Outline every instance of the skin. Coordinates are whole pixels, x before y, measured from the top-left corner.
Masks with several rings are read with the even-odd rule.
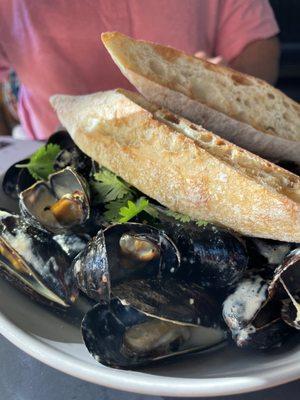
[[[211,62],[218,64],[226,64],[232,68],[244,73],[252,75],[262,79],[273,85],[276,83],[278,76],[279,69],[280,47],[279,41],[277,37],[273,37],[268,39],[254,41],[246,46],[240,54],[228,64],[219,56],[210,58],[203,52],[199,52],[195,54],[197,57],[204,58]]]

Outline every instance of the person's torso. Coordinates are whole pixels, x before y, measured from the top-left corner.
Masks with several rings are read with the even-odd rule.
[[[38,117],[46,122],[40,124],[41,134],[36,132],[37,136],[49,135],[57,121],[48,104],[48,97],[55,93],[80,94],[122,86],[129,87],[128,83],[111,59],[101,42],[100,37],[102,31],[119,31],[137,38],[150,40],[175,47],[192,54],[201,49],[212,54],[218,7],[218,0],[91,0],[38,0],[4,0],[0,5],[0,40],[11,64],[15,69],[22,84],[21,95],[21,107],[31,107]],[[33,131],[38,128],[33,126]]]

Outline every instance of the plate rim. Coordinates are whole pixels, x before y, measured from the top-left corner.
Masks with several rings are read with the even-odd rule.
[[[214,378],[183,378],[159,376],[143,372],[129,371],[119,370],[106,367],[102,369],[95,369],[92,364],[77,359],[75,369],[74,366],[74,357],[56,349],[50,345],[45,343],[36,336],[26,332],[13,323],[13,322],[0,311],[0,331],[2,335],[19,348],[31,356],[51,367],[67,374],[88,382],[118,390],[147,395],[182,397],[205,397],[222,396],[246,393],[265,389],[280,385],[300,378],[300,363],[290,362],[283,366],[281,365],[272,370],[260,372],[259,376],[255,376]]]

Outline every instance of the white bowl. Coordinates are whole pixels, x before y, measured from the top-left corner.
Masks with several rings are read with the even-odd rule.
[[[24,351],[48,365],[74,376],[90,382],[116,389],[151,395],[192,397],[226,395],[253,391],[270,387],[300,378],[300,346],[289,345],[266,354],[258,352],[242,351],[235,348],[224,347],[212,352],[208,352],[179,359],[138,371],[126,371],[108,368],[97,363],[89,354],[82,342],[80,332],[80,321],[87,307],[82,298],[74,308],[65,315],[37,304],[11,286],[5,281],[0,279],[0,332],[9,340]],[[0,206],[10,207],[11,203],[1,191],[0,196]]]

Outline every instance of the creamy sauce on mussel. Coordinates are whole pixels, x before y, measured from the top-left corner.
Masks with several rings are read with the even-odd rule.
[[[47,288],[40,280],[34,272],[29,268],[28,264],[34,265],[35,270],[44,278],[55,281],[52,273],[50,270],[50,265],[54,270],[58,270],[59,268],[54,257],[52,257],[45,263],[38,255],[34,254],[32,239],[22,231],[16,231],[14,236],[13,235],[4,230],[0,243],[0,247],[1,255],[7,260],[1,263],[1,267],[6,269],[9,273],[16,277],[26,285],[32,288],[36,292],[46,298],[59,304],[65,305],[63,301],[54,293]]]

